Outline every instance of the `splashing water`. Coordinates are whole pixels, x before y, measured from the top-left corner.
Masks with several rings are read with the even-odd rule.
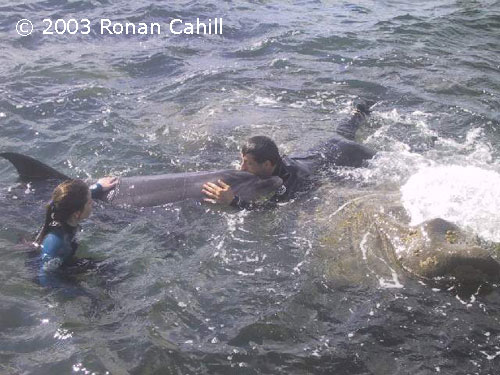
[[[437,166],[424,168],[411,176],[405,185],[401,187],[403,205],[411,216],[411,224],[416,225],[426,220],[439,217],[452,222],[463,228],[467,228],[473,231],[485,240],[496,242],[500,242],[500,173],[471,166]]]

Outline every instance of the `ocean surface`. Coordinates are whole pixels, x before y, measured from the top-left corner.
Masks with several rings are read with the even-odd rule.
[[[334,168],[322,178],[322,187],[269,211],[240,211],[189,201],[148,209],[119,208],[97,202],[92,217],[83,223],[78,258],[91,259],[92,266],[71,272],[61,287],[40,287],[31,263],[35,255],[30,243],[42,222],[47,197],[33,186],[19,186],[15,169],[6,160],[0,160],[0,374],[497,374],[500,367],[500,292],[494,285],[488,293],[460,294],[456,290],[432,286],[392,265],[396,279],[375,284],[336,285],[317,269],[318,253],[336,256],[337,248],[324,249],[325,219],[351,195],[399,194],[413,225],[436,216],[452,221],[494,247],[500,240],[500,1],[465,1],[275,1],[257,0],[213,1],[35,0],[22,2],[0,1],[0,152],[13,151],[32,156],[66,174],[85,178],[238,168],[239,144],[251,135],[270,135],[284,153],[303,152],[332,135],[337,123],[348,118],[357,99],[378,100],[372,114],[357,134],[359,140],[380,152],[362,168]],[[195,23],[223,18],[222,35],[177,35],[167,31],[173,18]],[[161,23],[162,34],[101,34],[100,18],[117,23]],[[30,36],[19,36],[15,27],[22,18],[31,20],[34,29]]]

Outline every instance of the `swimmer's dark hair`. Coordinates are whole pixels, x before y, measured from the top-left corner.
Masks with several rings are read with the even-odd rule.
[[[251,154],[254,158],[257,163],[262,163],[268,160],[275,166],[281,159],[278,148],[273,140],[266,136],[255,136],[248,139],[246,143],[242,145],[241,149],[241,153],[244,155]]]
[[[64,225],[75,212],[83,210],[87,202],[89,189],[85,182],[76,178],[75,180],[67,180],[57,186],[52,193],[52,199],[46,207],[46,211],[45,220],[41,230],[35,240],[36,244],[40,245],[47,234],[51,222],[54,221]]]

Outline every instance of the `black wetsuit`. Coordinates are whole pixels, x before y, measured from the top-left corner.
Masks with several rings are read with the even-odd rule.
[[[294,197],[297,192],[306,190],[311,184],[311,178],[320,168],[334,165],[339,166],[348,166],[357,167],[361,166],[364,160],[372,158],[375,152],[367,147],[354,141],[355,133],[359,126],[366,118],[369,111],[366,106],[360,105],[357,110],[350,120],[342,123],[337,127],[335,135],[331,139],[311,150],[303,156],[284,156],[278,163],[272,175],[277,176],[283,180],[283,184],[268,201],[261,203],[243,201],[236,195],[230,205],[240,209],[253,209],[263,207],[275,206],[277,202],[284,201]]]
[[[236,195],[231,204],[231,206],[241,209],[245,209],[266,208],[275,206],[276,203],[288,200],[294,197],[297,192],[305,190],[310,183],[310,176],[313,169],[311,163],[304,162],[302,158],[296,158],[284,156],[278,163],[272,176],[278,176],[283,180],[283,184],[278,189],[270,198],[264,202],[251,202],[242,200]]]

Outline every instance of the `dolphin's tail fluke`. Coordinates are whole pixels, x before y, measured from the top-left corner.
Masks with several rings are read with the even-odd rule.
[[[25,155],[11,152],[7,152],[5,153],[0,153],[0,156],[10,161],[16,169],[22,181],[29,181],[49,179],[60,179],[65,180],[71,178],[48,166],[37,160]]]
[[[342,136],[349,140],[355,140],[355,135],[360,125],[364,122],[366,118],[370,113],[370,109],[374,106],[376,102],[366,100],[356,105],[356,109],[354,115],[347,121],[342,122],[337,126],[336,130],[337,134]]]

